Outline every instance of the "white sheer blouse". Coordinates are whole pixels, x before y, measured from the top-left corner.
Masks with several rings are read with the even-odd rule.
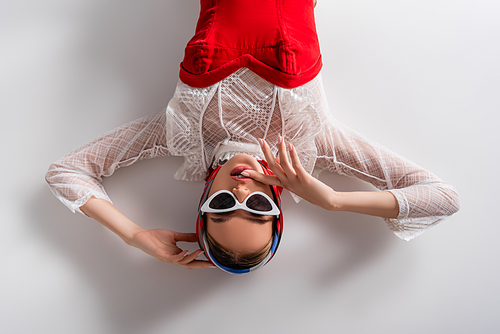
[[[209,168],[239,153],[249,154],[259,159],[263,159],[257,139],[262,138],[266,139],[276,154],[279,134],[294,145],[306,170],[316,176],[323,170],[355,177],[370,183],[378,189],[391,191],[397,199],[399,206],[399,215],[397,219],[384,219],[388,226],[398,237],[408,241],[455,212],[459,209],[458,194],[452,187],[428,171],[362,136],[333,119],[329,112],[320,76],[302,86],[292,89],[286,89],[272,85],[244,67],[213,86],[202,88],[194,88],[179,82],[174,95],[165,111],[144,117],[124,125],[102,136],[72,152],[50,166],[46,179],[55,195],[71,210],[81,212],[79,208],[94,196],[111,202],[100,182],[103,177],[110,176],[118,168],[130,165],[139,160],[171,155],[185,157],[184,163],[174,176],[178,180],[195,181],[203,180]]]

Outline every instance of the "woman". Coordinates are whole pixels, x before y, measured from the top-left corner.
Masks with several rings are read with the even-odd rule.
[[[304,199],[327,210],[355,212],[383,217],[391,230],[400,238],[409,240],[458,210],[458,196],[454,189],[431,173],[365,138],[330,117],[319,73],[322,65],[314,19],[314,2],[301,0],[202,0],[200,16],[194,36],[187,45],[176,91],[164,112],[145,117],[120,127],[73,152],[50,166],[46,178],[55,195],[73,211],[79,211],[95,219],[120,236],[127,244],[137,247],[161,260],[190,268],[217,267],[227,272],[241,274],[260,268],[272,258],[279,244],[283,224],[279,198],[282,188],[288,189],[297,201]],[[119,168],[143,159],[167,155],[184,156],[185,162],[175,175],[176,179],[190,181],[207,180],[198,210],[196,233],[179,233],[162,229],[144,230],[121,214],[111,203],[99,181]],[[353,176],[371,183],[381,191],[365,192],[338,192],[314,178],[322,170]],[[199,242],[200,249],[190,254],[176,246],[176,241]],[[197,260],[204,251],[209,261]]]

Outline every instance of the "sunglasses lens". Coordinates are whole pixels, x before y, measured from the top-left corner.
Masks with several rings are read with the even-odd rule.
[[[233,207],[236,204],[234,198],[230,195],[226,193],[221,193],[214,197],[210,203],[209,202],[209,207],[212,209],[225,209]]]
[[[258,211],[267,212],[272,210],[272,206],[268,199],[263,196],[259,194],[254,194],[256,195],[251,195],[247,202],[247,206],[252,209]]]

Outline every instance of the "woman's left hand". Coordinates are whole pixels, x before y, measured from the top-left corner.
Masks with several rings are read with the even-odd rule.
[[[336,194],[334,190],[305,171],[300,162],[297,152],[292,144],[288,144],[291,160],[291,164],[286,153],[286,144],[284,139],[280,137],[280,141],[278,145],[279,153],[279,158],[274,158],[271,149],[265,140],[259,139],[259,141],[269,167],[275,175],[267,175],[251,170],[247,170],[241,173],[250,177],[257,181],[270,185],[278,185],[292,192],[313,204],[329,210],[335,210],[334,201]]]
[[[176,264],[189,269],[193,269],[205,267],[215,267],[209,262],[195,259],[203,253],[201,249],[195,251],[190,254],[187,250],[183,250],[177,246],[177,242],[197,242],[196,233],[183,233],[162,229],[154,229],[150,230],[142,229],[134,234],[133,238],[128,244],[138,248],[158,259],[165,262]]]

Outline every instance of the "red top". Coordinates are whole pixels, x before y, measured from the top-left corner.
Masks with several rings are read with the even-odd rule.
[[[186,46],[184,59],[181,64],[180,79],[186,84],[193,87],[207,87],[222,80],[240,68],[246,67],[271,83],[286,88],[294,88],[302,85],[313,79],[319,72],[322,66],[321,56],[314,18],[314,0],[201,0],[201,9],[195,34]]]

